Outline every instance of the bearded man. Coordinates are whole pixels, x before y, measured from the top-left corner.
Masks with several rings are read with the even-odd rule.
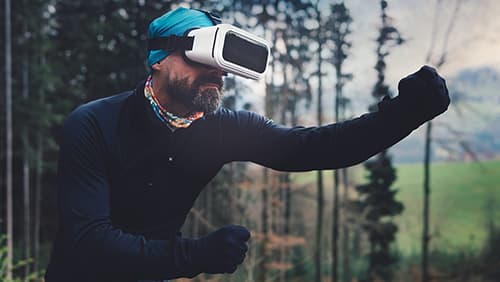
[[[245,227],[234,225],[225,226],[201,238],[183,238],[179,231],[200,192],[225,164],[234,161],[250,161],[279,171],[304,171],[341,168],[357,164],[400,141],[423,123],[446,111],[450,101],[445,82],[434,69],[426,66],[401,80],[399,84],[399,95],[394,98],[385,97],[378,105],[378,110],[344,122],[315,127],[283,127],[256,113],[245,111],[233,111],[219,107],[223,91],[223,77],[228,70],[244,76],[259,68],[252,65],[259,54],[267,55],[265,48],[257,44],[256,52],[235,63],[241,63],[241,68],[229,69],[220,63],[212,64],[200,57],[190,56],[183,48],[152,48],[148,54],[148,63],[151,69],[150,75],[133,90],[82,105],[69,115],[63,127],[58,174],[58,200],[59,226],[46,276],[46,282],[118,281],[122,282],[159,281],[181,277],[193,277],[201,273],[233,273],[244,260],[250,233]],[[182,41],[191,30],[208,28],[218,24],[208,12],[179,8],[152,21],[149,27],[149,39],[168,38]],[[237,46],[253,49],[252,40]],[[233,52],[235,56],[247,56],[247,52]],[[212,48],[210,44],[198,48]],[[229,45],[221,48],[233,48]]]

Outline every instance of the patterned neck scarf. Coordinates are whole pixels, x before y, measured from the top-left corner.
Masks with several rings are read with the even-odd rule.
[[[196,112],[192,114],[187,117],[180,117],[176,116],[169,112],[162,106],[154,93],[152,85],[152,76],[150,75],[147,79],[145,84],[144,91],[144,95],[149,101],[153,110],[158,118],[165,124],[173,131],[179,128],[186,128],[190,126],[192,122],[203,117],[205,113],[201,112]]]

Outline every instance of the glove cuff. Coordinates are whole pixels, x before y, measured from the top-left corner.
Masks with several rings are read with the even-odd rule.
[[[178,268],[183,270],[187,277],[191,278],[203,272],[201,268],[201,263],[197,259],[200,247],[198,245],[198,240],[183,238],[179,238],[176,244],[174,257],[175,259],[175,263]]]
[[[198,271],[203,272],[207,272],[206,265],[209,263],[208,244],[209,243],[206,237],[202,237],[195,239],[185,239],[186,248],[188,249],[189,257],[189,262],[192,268]]]

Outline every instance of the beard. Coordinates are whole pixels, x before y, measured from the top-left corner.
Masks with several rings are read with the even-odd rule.
[[[223,95],[223,81],[221,77],[210,75],[206,75],[196,78],[190,85],[187,78],[181,79],[171,79],[167,76],[166,88],[170,96],[177,101],[181,103],[192,112],[202,112],[206,114],[216,111],[220,105]],[[210,87],[202,88],[201,86],[207,83],[212,83],[217,85],[219,87]]]

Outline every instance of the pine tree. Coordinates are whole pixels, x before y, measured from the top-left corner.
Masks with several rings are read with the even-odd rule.
[[[390,188],[396,179],[396,171],[392,164],[391,158],[385,150],[369,161],[365,162],[365,167],[368,172],[368,183],[355,187],[360,195],[360,200],[356,202],[356,206],[363,215],[362,226],[368,235],[370,244],[369,261],[369,266],[367,278],[369,280],[381,279],[385,281],[391,280],[392,276],[390,266],[398,260],[390,251],[390,245],[395,239],[395,235],[398,229],[396,224],[389,219],[399,214],[403,211],[403,204],[399,202],[395,199],[396,189]],[[379,30],[379,35],[377,39],[377,62],[375,68],[377,72],[377,81],[372,92],[372,94],[376,101],[387,95],[391,96],[389,88],[385,83],[385,69],[386,67],[385,58],[389,53],[389,48],[393,46],[402,44],[404,41],[397,29],[389,23],[386,12],[387,6],[387,1],[381,0],[381,12],[382,25]],[[370,106],[370,110],[375,110],[376,104]]]
[[[351,43],[347,41],[347,37],[351,33],[350,26],[352,20],[349,11],[343,2],[330,5],[331,15],[327,23],[328,27],[331,31],[331,35],[334,46],[333,51],[332,63],[335,69],[336,76],[335,91],[335,101],[334,105],[335,111],[335,123],[345,118],[344,113],[347,99],[343,95],[343,88],[346,82],[352,79],[352,75],[348,73],[344,73],[343,66],[345,60],[346,60]],[[340,207],[339,200],[340,172],[345,176],[347,175],[347,169],[337,170],[334,173],[333,213],[332,234],[332,258],[332,281],[337,281],[338,277],[338,267],[339,261],[338,257],[339,225],[339,211]],[[348,242],[349,233],[346,220],[344,221],[343,228],[344,263],[343,278],[344,281],[350,281]],[[347,177],[344,177],[344,200],[347,200]],[[344,213],[347,211],[344,208]]]

